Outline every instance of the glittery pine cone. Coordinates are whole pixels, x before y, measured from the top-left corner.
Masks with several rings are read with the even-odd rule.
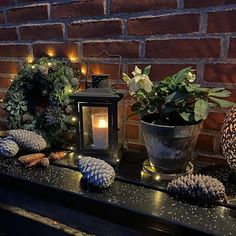
[[[22,117],[23,122],[26,123],[31,123],[34,119],[34,117],[28,113],[25,113]]]
[[[171,181],[168,185],[167,189],[170,194],[171,195],[181,200],[188,201],[201,205],[211,205],[217,202],[220,202],[225,200],[226,199],[225,188],[223,184],[218,180],[212,177],[199,174],[200,175],[195,175],[191,174],[189,175],[180,177]]]
[[[62,112],[60,108],[56,107],[52,107],[48,108],[45,114],[45,118],[48,125],[56,125],[60,123],[61,121],[61,116]]]
[[[47,146],[47,144],[43,137],[35,132],[21,129],[17,129],[19,130],[10,130],[9,133],[9,138],[10,138],[16,142],[22,149],[27,150],[33,152],[38,152],[44,150]]]
[[[71,85],[75,87],[79,87],[80,84],[78,79],[77,78],[73,78],[71,81]]]
[[[102,160],[90,157],[82,157],[79,161],[79,169],[82,174],[84,179],[89,183],[96,187],[101,188],[106,188],[110,186],[113,182],[115,177],[115,172],[112,166]]]
[[[17,154],[19,150],[19,145],[18,147],[17,143],[12,140],[7,139],[4,139],[0,140],[0,156],[3,157],[13,157]]]

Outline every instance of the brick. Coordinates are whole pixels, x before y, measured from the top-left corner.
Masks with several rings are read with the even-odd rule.
[[[229,52],[229,58],[236,58],[236,38],[232,38],[230,41]]]
[[[208,18],[208,30],[206,30],[210,33],[229,32],[236,32],[236,20],[235,22],[236,14],[236,10],[232,10],[234,11],[229,11],[219,12],[209,13]]]
[[[150,79],[153,81],[159,81],[170,75],[172,75],[178,72],[178,71],[187,67],[191,67],[195,68],[195,66],[194,65],[186,64],[151,64]],[[136,65],[140,68],[143,69],[149,64],[143,65],[145,64],[143,64],[132,64],[128,65],[128,72],[131,77],[131,73],[134,71],[135,65]]]
[[[11,78],[9,77],[0,77],[0,88],[3,89],[8,89],[10,87],[11,83]]]
[[[185,0],[185,2],[184,7],[189,8],[196,8],[205,7],[216,6],[230,4],[235,4],[235,0]]]
[[[0,24],[3,24],[5,21],[3,12],[0,11]]]
[[[78,54],[77,45],[73,43],[46,43],[42,44],[35,44],[33,45],[33,49],[34,57],[41,57],[45,56],[58,57],[72,57],[77,58],[78,56]]]
[[[0,57],[24,57],[26,58],[29,54],[29,49],[28,45],[24,45],[8,44],[0,44]]]
[[[64,32],[64,25],[62,24],[44,24],[40,25],[35,25],[23,26],[19,28],[20,32],[20,36],[22,40],[35,40],[54,39],[58,39],[63,38]]]
[[[13,41],[18,39],[17,32],[16,33],[16,28],[0,28],[0,41]]]
[[[19,72],[20,68],[20,66],[18,62],[6,61],[0,61],[0,73],[4,73],[17,74]]]
[[[128,124],[126,124],[126,138],[129,139],[139,139],[139,129],[138,125]]]
[[[60,18],[82,17],[87,16],[95,16],[104,15],[104,9],[103,0],[96,0],[90,1],[86,0],[82,0],[78,2],[67,3],[63,4],[54,4],[52,7],[52,16],[57,19]]]
[[[93,56],[99,55],[103,50],[106,50],[111,54],[119,55],[123,57],[124,58],[138,58],[139,56],[139,42],[137,41],[111,41],[109,42],[91,42],[83,43],[83,55],[84,57]]]
[[[204,79],[205,81],[214,82],[233,83],[236,83],[236,64],[206,64],[205,67]]]
[[[168,16],[145,18],[140,18],[132,19],[128,21],[128,34],[131,35],[142,35],[163,34],[170,34],[187,33],[198,32],[199,30],[199,15],[195,14],[191,15],[186,15]],[[178,27],[175,26],[178,25]]]
[[[205,135],[201,134],[198,139],[196,146],[196,149],[199,150],[203,151],[212,152],[214,151],[214,136],[209,135]]]
[[[7,10],[7,18],[9,23],[17,23],[34,21],[47,20],[48,18],[48,5],[46,4],[44,5],[38,5],[27,7],[16,8],[12,8]]]
[[[135,4],[133,0],[111,0],[110,6],[111,4],[110,10],[112,14],[117,13],[123,13],[136,12],[140,12],[154,10],[167,9],[172,8],[176,8],[177,6],[177,1],[175,0],[143,0],[135,1]]]
[[[227,100],[231,101],[236,103],[236,89],[228,89],[231,93],[230,97],[227,98]]]
[[[102,21],[96,21],[84,22],[77,24],[73,24],[69,25],[69,38],[87,38],[98,37],[117,36],[122,35],[122,24],[120,20],[104,20]]]
[[[7,122],[0,121],[0,129],[2,130],[6,130],[10,127],[6,126],[8,125]]]
[[[146,44],[146,57],[149,58],[215,58],[219,57],[220,53],[220,40],[218,39],[177,39],[175,40],[155,40],[147,41]]]
[[[0,6],[5,6],[12,5],[13,4],[13,0],[1,0],[0,2]]]
[[[204,121],[203,126],[206,129],[215,130],[220,131],[221,129],[221,127],[225,117],[225,114],[223,113],[213,113],[211,112],[208,116],[208,118]]]

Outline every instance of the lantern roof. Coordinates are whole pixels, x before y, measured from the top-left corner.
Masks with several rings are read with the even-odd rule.
[[[113,89],[109,87],[110,88],[89,88],[86,90],[76,93],[70,97],[72,98],[72,99],[78,102],[80,101],[83,102],[107,102],[109,101],[118,102],[127,94],[127,90],[119,90],[121,89],[113,90]]]

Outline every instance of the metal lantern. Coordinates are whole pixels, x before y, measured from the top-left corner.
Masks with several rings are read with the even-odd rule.
[[[226,115],[222,128],[221,133],[221,141],[223,152],[223,154],[227,160],[230,166],[233,171],[231,176],[231,180],[232,178],[233,182],[236,182],[236,106],[233,106]]]
[[[78,155],[88,155],[102,159],[113,165],[119,163],[124,149],[125,113],[124,99],[126,94],[126,90],[119,90],[111,87],[107,81],[109,76],[108,74],[94,75],[95,74],[86,76],[86,89],[72,96],[74,103],[75,111],[77,116],[78,122],[76,136],[77,138],[76,147]],[[92,87],[88,89],[88,80],[91,75],[92,79]],[[120,75],[120,65],[119,63],[118,79]],[[89,71],[88,67],[90,63],[87,63],[87,71]]]

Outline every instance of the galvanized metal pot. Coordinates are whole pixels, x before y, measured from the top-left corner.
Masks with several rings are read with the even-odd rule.
[[[149,122],[144,117],[141,122],[141,125],[147,150],[151,165],[152,165],[159,171],[165,173],[180,173],[185,171],[188,164],[190,160],[202,127],[202,123],[194,125],[174,126],[157,125]]]

